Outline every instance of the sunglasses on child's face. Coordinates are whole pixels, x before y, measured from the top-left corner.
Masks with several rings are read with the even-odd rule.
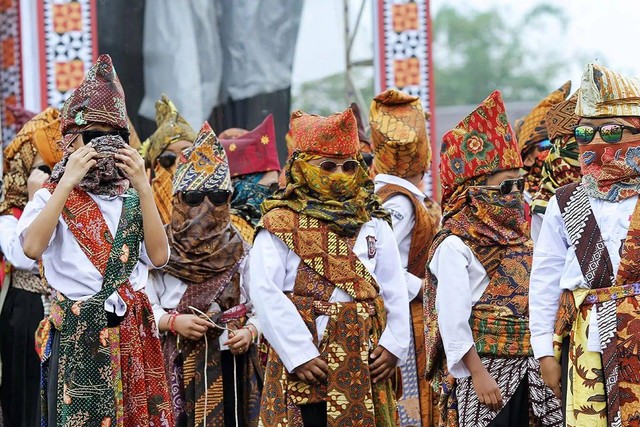
[[[513,190],[514,186],[516,187],[517,191],[522,192],[524,191],[525,182],[524,178],[520,177],[522,178],[510,179],[504,180],[501,184],[497,185],[490,185],[478,186],[476,187],[492,190],[498,190],[503,195],[510,194]]]
[[[187,191],[183,192],[181,196],[184,203],[190,206],[198,206],[204,201],[205,197],[208,198],[211,203],[217,206],[223,205],[229,202],[231,194],[231,192],[227,190],[207,191],[201,191],[195,190],[193,191]]]
[[[177,160],[177,154],[172,151],[166,151],[160,155],[157,159],[157,161],[163,168],[168,169],[175,165],[175,164]]]
[[[640,129],[621,124],[613,123],[611,124],[606,124],[601,126],[581,125],[574,128],[574,134],[576,141],[580,144],[586,144],[590,143],[598,132],[602,140],[607,143],[618,143],[622,138],[624,130],[628,130],[633,135],[640,133]]]
[[[110,135],[115,136],[120,136],[128,145],[129,141],[130,133],[128,130],[121,129],[117,130],[104,131],[98,130],[89,129],[91,130],[86,130],[74,132],[68,132],[71,134],[78,134],[82,135],[83,141],[85,145],[92,141],[94,139],[104,136]]]
[[[339,166],[343,173],[351,175],[356,173],[357,170],[360,165],[356,160],[348,160],[342,163],[337,163],[331,160],[325,160],[318,165],[322,170],[327,172],[332,173],[336,171]]]

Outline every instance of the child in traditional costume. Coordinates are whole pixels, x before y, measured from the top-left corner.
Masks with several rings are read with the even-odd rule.
[[[581,174],[578,145],[573,134],[575,127],[578,123],[578,116],[574,113],[577,101],[577,93],[568,99],[553,106],[548,111],[545,124],[551,143],[551,147],[542,167],[539,189],[534,195],[531,205],[532,223],[532,240],[536,243],[539,235],[542,222],[550,198],[555,194],[557,189],[580,180]]]
[[[276,144],[273,116],[269,114],[260,125],[251,131],[237,128],[228,129],[220,134],[220,140],[228,156],[233,188],[233,193],[231,201],[231,220],[234,225],[241,233],[246,242],[252,243],[255,229],[262,215],[260,207],[263,201],[278,189],[278,178],[280,167]]]
[[[41,325],[42,377],[42,426],[174,426],[157,329],[150,304],[144,291],[149,267],[162,267],[169,258],[168,244],[144,169],[144,161],[136,151],[127,145],[128,135],[124,92],[108,55],[101,55],[82,83],[64,104],[61,116],[61,129],[65,151],[63,159],[54,167],[50,180],[27,205],[18,225],[18,233],[25,254],[33,260],[42,257],[45,279],[56,292],[49,319]]]
[[[496,91],[454,128],[444,135],[441,154],[440,177],[443,187],[443,229],[436,236],[430,252],[428,281],[425,296],[427,376],[440,391],[440,425],[469,427],[542,425],[559,427],[562,423],[560,403],[542,381],[537,361],[532,357],[528,331],[528,283],[531,264],[532,244],[524,214],[523,188],[524,180],[519,174],[522,163],[515,137],[508,121],[500,92]]]
[[[542,176],[542,167],[551,146],[545,123],[547,113],[551,107],[563,101],[569,96],[572,82],[568,81],[566,83],[543,99],[527,115],[515,121],[515,133],[523,161],[523,168],[525,172],[525,189],[523,193],[526,204],[526,215],[531,224],[532,234],[538,235],[540,224],[540,217],[535,218],[531,216],[530,207],[534,195],[539,189]]]
[[[393,230],[398,246],[407,284],[412,326],[411,343],[406,363],[401,366],[403,390],[403,395],[398,401],[401,426],[425,427],[437,424],[437,411],[434,407],[433,392],[424,375],[426,365],[423,334],[424,328],[422,285],[425,275],[428,252],[439,225],[426,208],[425,200],[430,199],[420,189],[423,178],[431,163],[431,151],[426,126],[426,118],[419,98],[391,89],[376,96],[372,102],[370,114],[371,136],[375,155],[373,160],[374,168],[377,173],[374,181],[376,194],[381,198],[384,208],[390,212],[393,223]]]
[[[174,104],[166,95],[162,95],[161,99],[155,103],[157,129],[144,143],[140,151],[145,161],[146,166],[149,171],[154,198],[157,207],[163,224],[168,224],[171,219],[172,196],[173,194],[172,181],[176,168],[177,160],[180,156],[182,151],[193,144],[196,134],[190,125],[180,114]]]
[[[626,77],[597,64],[589,64],[583,75],[576,108],[579,121],[573,132],[579,147],[582,181],[559,188],[549,202],[535,250],[531,280],[530,319],[531,339],[535,356],[540,360],[544,381],[565,400],[566,426],[631,426],[640,422],[640,371],[638,318],[640,270],[637,239],[640,234],[640,166],[640,79]]]
[[[395,375],[397,363],[405,360],[409,345],[408,297],[404,276],[388,213],[381,208],[359,152],[357,125],[353,112],[349,109],[325,118],[294,111],[291,120],[291,128],[296,148],[286,166],[286,188],[263,203],[264,215],[258,229],[251,254],[252,298],[265,335],[272,347],[267,365],[260,420],[263,426],[326,426],[353,425],[396,426],[396,403],[391,379]]]
[[[260,329],[248,296],[248,245],[231,223],[230,216],[231,183],[227,159],[223,148],[209,125],[205,122],[192,147],[186,150],[174,177],[174,192],[172,218],[166,229],[171,248],[170,260],[162,271],[154,271],[147,288],[160,330],[167,333],[163,343],[166,368],[170,382],[177,426],[257,426],[262,381],[255,344]]]
[[[0,202],[0,255],[12,266],[8,278],[2,286],[9,286],[0,316],[0,356],[2,360],[2,384],[0,388],[0,399],[6,426],[32,427],[39,423],[38,419],[40,379],[40,361],[35,350],[35,333],[40,322],[45,316],[49,303],[49,289],[41,278],[37,262],[25,256],[17,235],[18,221],[27,203],[49,178],[52,168],[63,155],[57,143],[61,140],[59,110],[48,108],[28,121],[4,152],[5,170],[2,202]]]

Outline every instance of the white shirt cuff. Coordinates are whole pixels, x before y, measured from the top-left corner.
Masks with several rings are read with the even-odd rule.
[[[285,354],[279,355],[285,367],[290,374],[299,366],[315,358],[321,356],[317,349],[313,344],[312,346],[303,349],[299,349],[293,354]]]
[[[405,276],[408,292],[409,302],[413,301],[418,295],[420,291],[422,284],[422,280],[414,275],[406,271]]]
[[[398,365],[405,363],[407,356],[408,352],[408,348],[404,348],[398,344],[395,338],[389,328],[387,327],[383,332],[380,338],[378,345],[383,347],[394,355],[398,358]]]
[[[553,333],[546,334],[537,336],[532,336],[530,340],[534,355],[535,358],[538,359],[548,356],[554,356],[553,343]]]
[[[470,372],[467,368],[462,359],[475,344],[472,342],[452,342],[447,346],[446,351],[447,367],[451,375],[452,375],[456,378],[464,378],[470,376]]]

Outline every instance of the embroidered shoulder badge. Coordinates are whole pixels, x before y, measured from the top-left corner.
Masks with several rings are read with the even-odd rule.
[[[375,257],[377,252],[376,245],[376,240],[375,236],[368,236],[366,237],[368,253],[368,258],[371,259]]]

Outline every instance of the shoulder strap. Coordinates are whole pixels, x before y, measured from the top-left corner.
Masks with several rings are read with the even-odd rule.
[[[402,186],[391,184],[387,184],[375,193],[381,198],[383,203],[387,201],[391,196],[400,194],[406,196],[412,202],[415,219],[415,223],[413,231],[408,259],[407,270],[412,274],[420,278],[424,278],[426,271],[426,264],[429,253],[429,249],[433,240],[436,228],[431,216],[428,211],[425,204],[419,201],[414,194]]]
[[[588,196],[579,183],[574,183],[557,189],[556,196],[565,227],[576,253],[580,267],[587,283],[591,289],[609,287],[613,285],[613,269],[610,257],[603,240],[601,231],[594,216]]]

